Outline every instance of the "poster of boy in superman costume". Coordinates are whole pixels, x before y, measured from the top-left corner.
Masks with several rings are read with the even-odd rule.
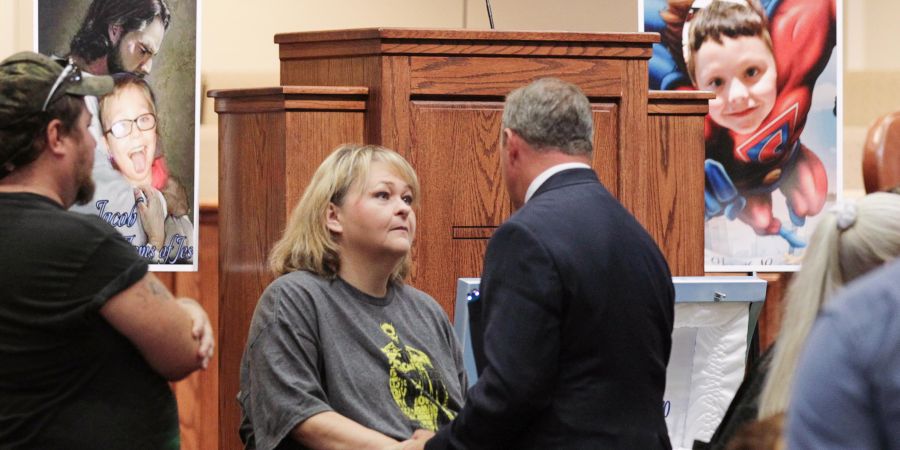
[[[650,65],[650,88],[666,90],[706,90],[717,94],[710,104],[705,126],[705,262],[707,271],[796,270],[819,216],[840,193],[838,136],[839,132],[838,0],[643,0],[643,30],[661,33],[662,42],[655,45]]]

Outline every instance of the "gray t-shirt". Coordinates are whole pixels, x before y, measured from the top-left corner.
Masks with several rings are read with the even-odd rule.
[[[467,384],[459,344],[445,313],[430,296],[408,285],[391,285],[385,298],[369,296],[340,279],[331,280],[299,270],[279,277],[263,293],[255,310],[241,364],[239,402],[242,409],[241,437],[248,449],[303,448],[286,438],[292,429],[307,418],[324,411],[334,411],[365,426],[397,439],[407,439],[418,428],[434,430],[452,420],[462,405]]]

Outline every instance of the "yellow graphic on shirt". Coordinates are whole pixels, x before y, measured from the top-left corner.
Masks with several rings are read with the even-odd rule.
[[[389,364],[389,385],[391,393],[397,405],[405,416],[418,423],[421,428],[434,431],[454,418],[456,414],[448,407],[449,393],[442,379],[433,366],[429,357],[426,353],[402,343],[393,325],[389,323],[383,323],[380,328],[392,340],[380,350],[387,356]]]

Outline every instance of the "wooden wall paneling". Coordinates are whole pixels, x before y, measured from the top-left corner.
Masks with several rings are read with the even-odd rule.
[[[699,92],[679,92],[651,91],[648,98],[649,128],[646,157],[648,170],[652,172],[647,181],[650,193],[654,200],[653,208],[646,210],[645,220],[652,235],[666,256],[673,276],[702,276],[704,271],[703,260],[704,236],[704,206],[702,194],[704,187],[703,161],[705,157],[703,127],[711,93]]]
[[[619,124],[619,175],[618,198],[622,203],[652,235],[659,235],[658,230],[653,230],[647,218],[655,207],[649,183],[651,174],[650,161],[646,159],[648,122],[647,111],[648,80],[646,60],[628,60],[626,70],[626,87],[620,103]]]
[[[759,338],[759,344],[761,353],[775,343],[780,329],[784,310],[785,298],[793,273],[787,272],[783,273],[759,273],[756,275],[767,281],[766,300],[758,320]]]
[[[394,150],[408,158],[410,149],[410,56],[391,56],[382,58],[381,75],[382,82],[380,86],[375,86],[370,101],[371,106],[367,119],[367,132],[366,136],[370,143],[378,143]]]
[[[439,95],[470,96],[481,95],[504,96],[514,89],[551,74],[555,77],[576,84],[590,97],[618,97],[622,95],[626,64],[626,60],[615,60],[544,58],[486,57],[477,58],[461,56],[418,56],[411,59],[410,70],[411,94],[416,95]]]
[[[592,166],[603,184],[612,195],[618,198],[619,158],[618,146],[619,140],[619,122],[618,105],[614,103],[600,103],[592,102],[592,106],[594,126],[594,146]]]
[[[410,115],[411,147],[409,159],[417,171],[422,189],[420,206],[417,212],[418,227],[413,256],[414,269],[409,282],[433,295],[452,319],[457,277],[480,276],[484,245],[468,243],[459,244],[458,240],[485,239],[508,216],[512,208],[501,178],[498,142],[502,109],[501,102],[413,102]]]
[[[330,87],[339,86],[369,86],[379,83],[381,74],[381,58],[372,55],[368,56],[345,57],[341,58],[327,57],[312,59],[285,59],[283,52],[281,56],[280,79],[281,86],[326,86]]]
[[[285,223],[302,195],[315,171],[324,159],[341,144],[349,143],[364,144],[364,111],[346,111],[339,113],[332,111],[288,111],[287,116],[286,138],[287,148],[285,159],[286,163],[285,198]]]
[[[285,115],[281,112],[226,114],[219,110],[220,162],[220,294],[220,327],[228,332],[219,335],[219,371],[220,379],[219,402],[220,445],[224,448],[233,449],[241,447],[237,432],[240,415],[236,399],[238,391],[240,361],[254,307],[259,295],[273,278],[265,266],[266,257],[272,242],[279,236],[284,224],[285,210]]]
[[[280,46],[281,66],[281,86],[297,85],[312,86],[362,86],[368,88],[367,95],[368,108],[366,113],[364,142],[370,144],[384,144],[381,134],[382,100],[381,89],[383,73],[383,58],[369,54],[361,56],[325,57],[310,59],[297,59],[291,56],[290,46]],[[301,50],[306,51],[305,45],[300,45]]]
[[[181,449],[186,450],[202,450],[219,448],[218,405],[218,356],[214,355],[207,369],[196,372],[185,379],[173,384],[178,403],[181,438]],[[174,272],[172,291],[177,297],[188,297],[196,299],[208,314],[215,336],[219,337],[221,330],[218,324],[218,210],[217,205],[201,205],[200,210],[198,261],[198,272]]]
[[[692,134],[702,133],[703,118],[680,118],[668,116],[656,115],[650,117],[649,132],[648,158],[658,159],[657,174],[648,179],[649,189],[655,193],[658,209],[646,211],[643,222],[665,255],[673,276],[702,276],[704,271],[703,259],[704,237],[704,202],[697,195],[686,195],[689,190],[703,190],[703,149],[690,144]],[[692,128],[683,122],[697,122]]]
[[[281,85],[302,84],[307,85],[364,86],[368,88],[368,107],[366,115],[364,143],[385,145],[407,157],[409,129],[408,113],[409,89],[409,56],[380,57],[372,56],[358,56],[339,58],[327,57],[311,59],[290,59],[290,48],[282,47]]]
[[[494,30],[410,29],[371,28],[365,29],[287,33],[275,34],[275,41],[279,46],[281,60],[317,58],[329,56],[349,57],[372,54],[394,55],[399,54],[540,56],[598,58],[649,58],[652,52],[650,44],[659,41],[658,35],[651,33],[601,33],[500,31]]]

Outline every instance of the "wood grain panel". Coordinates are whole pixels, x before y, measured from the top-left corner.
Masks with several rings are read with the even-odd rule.
[[[665,255],[673,276],[703,276],[704,220],[704,206],[702,192],[704,187],[703,161],[704,157],[703,130],[704,116],[652,115],[650,119],[648,145],[646,157],[653,174],[647,178],[648,187],[653,194],[653,208],[645,211],[644,224]]]
[[[335,96],[365,96],[368,92],[368,88],[359,86],[327,86],[305,85],[287,85],[283,86],[274,86],[253,88],[208,90],[208,97],[219,99],[228,98],[252,98],[256,99],[263,98],[274,95],[282,95],[288,97],[312,98],[318,95],[326,95],[333,100]],[[227,108],[222,108],[223,111],[227,111]]]
[[[489,240],[496,228],[496,226],[452,226],[451,237],[453,239],[478,239]]]
[[[760,352],[764,351],[775,343],[781,326],[784,310],[785,298],[793,273],[786,272],[784,273],[757,273],[757,276],[767,281],[766,298],[763,308],[760,314],[758,323]]]
[[[496,42],[510,41],[543,43],[549,41],[587,43],[604,43],[617,45],[642,44],[646,47],[660,41],[658,33],[600,33],[578,32],[543,32],[455,29],[387,28],[361,28],[352,29],[281,33],[275,35],[274,40],[275,44],[325,42],[337,42],[350,40],[379,39],[412,40],[416,39],[429,40],[466,40]]]
[[[223,449],[241,448],[237,432],[240,414],[235,400],[238,390],[240,360],[247,336],[249,323],[258,297],[272,279],[265,265],[266,256],[273,242],[279,237],[284,225],[285,209],[285,115],[281,113],[226,114],[220,113],[219,121],[220,213],[220,327],[227,331],[219,336],[219,371],[220,379],[219,402],[220,443]]]
[[[297,59],[281,60],[280,82],[282,86],[299,85],[319,85],[332,87],[339,86],[361,86],[371,89],[380,85],[381,79],[381,58],[376,56],[362,56],[358,57],[344,57],[308,59]]]
[[[652,173],[650,169],[651,162],[646,158],[647,146],[647,103],[648,81],[646,61],[633,60],[627,62],[625,95],[621,99],[619,115],[619,146],[618,198],[622,203],[653,236],[656,231],[649,228],[648,217],[656,207],[649,184]]]
[[[173,384],[178,404],[181,435],[181,449],[186,450],[202,450],[219,448],[218,406],[218,358],[216,354],[206,370],[196,372],[185,379]],[[170,288],[175,296],[193,298],[197,300],[208,314],[215,336],[219,338],[221,331],[218,322],[219,305],[218,290],[218,210],[216,205],[202,205],[200,211],[198,272],[181,272],[173,273]]]
[[[227,98],[217,100],[216,105],[224,110],[234,113],[280,112],[285,109],[294,110],[356,110],[363,111],[366,107],[366,101],[365,97],[340,101],[336,101],[323,96],[316,96],[320,98],[307,98],[300,100],[285,99],[281,96],[272,96],[265,98],[257,98],[252,100],[242,99],[231,99]]]
[[[453,239],[453,227],[496,227],[510,214],[511,206],[501,178],[498,140],[503,104],[485,102],[478,108],[467,109],[456,103],[447,109],[439,102],[413,102],[411,110],[411,151],[409,157],[419,176],[422,187],[421,204],[418,213],[418,234],[413,256],[414,266],[409,282],[433,295],[452,319],[456,280],[459,276],[480,276],[483,253],[471,253],[467,250],[484,252],[484,244],[470,243]]]
[[[323,87],[317,86],[281,86],[273,87],[231,90],[215,90],[209,91],[209,96],[215,98],[215,112],[246,113],[277,112],[285,110],[352,110],[361,111],[365,109],[369,89],[365,87],[353,86]]]
[[[599,58],[616,59],[649,58],[652,52],[643,45],[631,45],[616,43],[612,45],[598,44],[587,42],[574,42],[565,44],[557,42],[533,42],[501,41],[488,44],[475,41],[429,40],[405,41],[385,39],[382,43],[380,51],[385,54],[428,55],[469,55],[492,56],[532,56],[549,56],[563,58]]]
[[[342,113],[333,112],[312,111],[308,112],[291,112],[287,114],[286,125],[286,142],[287,148],[285,158],[286,163],[285,194],[285,223],[301,197],[315,171],[321,163],[339,144],[350,143],[360,144],[364,142],[364,116],[362,112],[346,111]]]
[[[409,157],[410,143],[410,59],[406,56],[395,56],[382,58],[381,75],[381,80],[385,81],[375,90],[371,100],[367,123],[366,137],[370,143],[381,144],[396,151],[405,157]]]
[[[618,105],[611,103],[592,103],[594,127],[594,148],[592,166],[603,184],[612,195],[618,198],[619,158],[618,146],[619,140]]]
[[[380,39],[349,39],[341,41],[295,42],[284,42],[279,44],[279,58],[283,61],[298,59],[327,58],[342,57],[367,56],[381,54],[381,43]]]
[[[673,115],[706,115],[708,111],[708,100],[715,98],[715,93],[704,91],[650,91],[648,94],[648,113],[652,115],[654,114]]]
[[[553,76],[578,85],[590,97],[621,97],[623,78],[625,74],[625,62],[621,60],[592,60],[549,58],[532,58],[442,57],[412,57],[410,64],[410,75],[411,91],[412,95],[487,95],[503,97],[512,90],[525,85],[536,79],[553,74]]]
[[[649,188],[649,208],[644,210],[643,222],[662,250],[674,276],[701,276],[703,272],[704,222],[703,213],[704,205],[703,201],[704,177],[702,166],[704,151],[703,127],[709,99],[713,97],[713,93],[692,91],[650,91],[648,97],[649,128],[646,155],[646,183]]]
[[[279,46],[279,53],[281,60],[378,55],[469,55],[492,56],[549,56],[573,58],[649,58],[652,52],[649,44],[660,41],[658,35],[651,33],[592,33],[546,32],[542,33],[466,30],[409,30],[387,29],[361,29],[318,32],[289,33],[276,35],[275,41]]]
[[[500,57],[540,56],[562,58],[601,58],[614,59],[649,58],[652,52],[643,44],[632,45],[617,43],[612,44],[600,43],[578,43],[505,41],[488,43],[472,40],[424,40],[368,39],[327,42],[282,43],[279,47],[279,56],[282,61],[308,59],[381,55],[474,55]]]

